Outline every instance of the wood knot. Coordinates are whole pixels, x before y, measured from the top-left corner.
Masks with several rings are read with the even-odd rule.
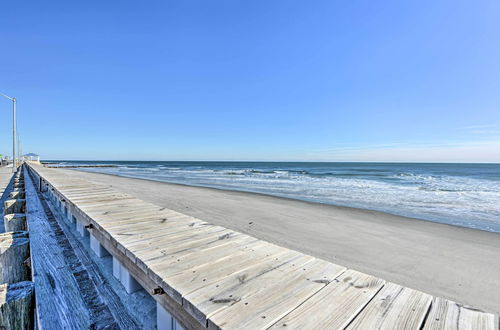
[[[221,240],[226,239],[230,237],[230,234],[229,233],[219,236],[219,238],[217,239]]]
[[[212,297],[211,302],[212,302],[217,304],[222,303],[224,304],[233,302],[237,302],[241,299],[237,298],[229,298],[213,299]]]

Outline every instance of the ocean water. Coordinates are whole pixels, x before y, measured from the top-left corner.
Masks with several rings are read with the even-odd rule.
[[[112,174],[121,176],[200,186],[260,193],[322,203],[375,210],[437,222],[473,228],[500,233],[500,164],[451,164],[391,163],[312,163],[290,162],[162,162],[110,161],[56,161],[66,165],[75,165],[110,164],[118,167],[100,168],[80,168],[79,170]]]

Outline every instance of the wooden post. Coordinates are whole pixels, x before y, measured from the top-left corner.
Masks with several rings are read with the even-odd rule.
[[[25,208],[26,200],[24,199],[9,199],[4,202],[4,215],[8,214],[17,213],[25,213]]]
[[[28,268],[24,265],[24,261],[29,257],[29,245],[28,232],[9,232],[0,234],[0,284],[7,283],[13,283],[28,280],[29,278],[29,273]]]
[[[5,231],[8,232],[20,231],[24,231],[27,229],[26,226],[26,215],[23,213],[16,213],[12,214],[8,214],[4,216],[4,223]]]
[[[33,317],[34,287],[34,283],[29,281],[23,281],[11,284],[0,284],[0,329],[31,329],[33,326]]]
[[[17,191],[13,191],[9,194],[9,198],[12,199],[25,199],[25,192],[22,190],[15,190]]]
[[[156,304],[157,306],[156,310],[157,314],[157,329],[160,330],[173,330],[174,328],[174,320],[169,312],[165,309],[157,302]]]
[[[107,256],[109,256],[109,252],[105,249],[95,237],[94,235],[90,235],[90,246],[91,248],[97,256],[101,258]]]

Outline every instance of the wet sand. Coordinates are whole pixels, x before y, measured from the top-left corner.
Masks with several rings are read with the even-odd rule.
[[[242,232],[276,244],[296,250],[406,286],[490,312],[500,313],[500,234],[441,224],[374,211],[306,202],[252,193],[230,191],[166,183],[70,170],[63,170],[99,184],[105,184],[139,198],[198,218],[206,221]]]

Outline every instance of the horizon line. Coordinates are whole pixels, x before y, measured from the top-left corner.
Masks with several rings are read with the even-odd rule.
[[[499,162],[438,162],[430,162],[408,161],[308,161],[274,160],[270,161],[262,160],[122,160],[88,159],[44,159],[39,162],[58,161],[77,161],[100,162],[223,162],[246,163],[250,162],[263,163],[365,163],[400,164],[475,164],[496,165],[500,165]]]

